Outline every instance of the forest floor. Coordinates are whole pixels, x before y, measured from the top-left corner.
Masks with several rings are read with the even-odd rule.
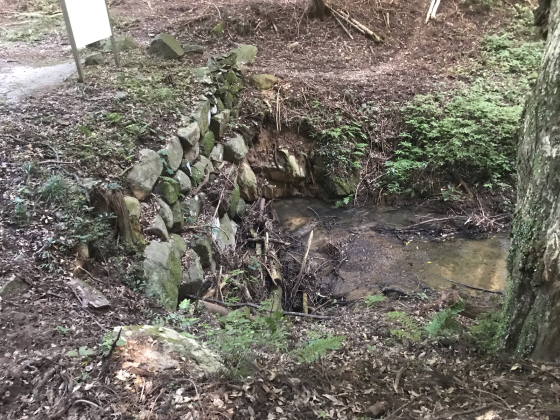
[[[189,87],[187,68],[201,66],[210,56],[222,53],[241,43],[256,45],[260,51],[249,73],[273,73],[282,81],[268,103],[284,101],[285,107],[276,107],[278,128],[295,129],[318,102],[347,116],[366,102],[377,114],[376,129],[370,133],[381,151],[392,152],[402,124],[392,111],[417,95],[448,89],[462,79],[454,70],[479,58],[481,39],[512,21],[511,4],[504,2],[490,9],[484,1],[442,2],[436,19],[424,25],[428,1],[369,1],[340,4],[384,39],[380,44],[353,31],[352,40],[331,15],[323,21],[309,17],[307,1],[164,1],[117,0],[109,2],[116,33],[133,37],[143,49],[123,54],[121,70],[112,66],[86,67],[86,88],[77,90],[74,76],[62,83],[0,107],[0,287],[15,277],[23,279],[25,292],[0,300],[0,419],[319,419],[560,419],[560,366],[555,363],[536,363],[501,354],[485,354],[484,345],[492,349],[492,322],[477,335],[471,328],[478,322],[466,316],[449,315],[453,333],[431,334],[427,329],[438,310],[453,307],[459,295],[473,305],[498,310],[500,303],[491,293],[438,292],[390,293],[351,302],[325,298],[320,313],[333,318],[324,320],[292,319],[274,324],[281,337],[277,342],[245,343],[241,337],[231,373],[196,381],[186,371],[170,370],[160,375],[140,369],[124,371],[120,359],[101,356],[111,346],[114,327],[145,324],[175,327],[212,344],[211,332],[224,325],[208,312],[170,312],[134,289],[133,260],[108,252],[91,256],[87,279],[111,301],[111,309],[99,311],[84,306],[70,286],[76,251],[69,245],[92,214],[85,211],[70,222],[64,218],[65,203],[40,198],[47,176],[115,181],[141,147],[159,148],[178,129],[181,113],[201,93]],[[11,3],[0,2],[0,72],[5,74],[20,66],[46,66],[72,60],[56,3],[23,0]],[[204,54],[165,64],[147,57],[143,50],[158,32],[169,32],[182,42],[204,45]],[[363,175],[370,204],[385,198],[373,180],[381,173],[385,156],[373,152]],[[254,98],[262,99],[254,88],[243,91],[244,124],[262,125]],[[515,191],[487,194],[482,200],[489,213],[500,213]],[[279,233],[293,244],[281,258],[291,276],[298,270],[288,253],[304,253],[304,240]],[[311,343],[327,344],[313,362],[301,357],[301,349]],[[223,37],[211,36],[211,30],[221,19],[227,23]],[[90,234],[113,241],[111,232],[88,230]],[[491,219],[485,226],[494,230],[508,227]],[[424,234],[436,238],[442,231],[442,226]],[[458,209],[437,197],[442,209]],[[110,120],[107,115],[121,115],[125,121]],[[67,352],[81,349],[78,359]]]

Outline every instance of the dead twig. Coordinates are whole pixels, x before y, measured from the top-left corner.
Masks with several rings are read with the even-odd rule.
[[[463,287],[484,292],[502,295],[504,294],[503,291],[496,291],[482,288],[455,281],[444,277],[441,277],[445,280],[451,283],[459,285]]]
[[[396,393],[398,393],[398,388],[400,380],[406,368],[406,366],[402,366],[397,373],[394,381],[394,385],[393,387]]]

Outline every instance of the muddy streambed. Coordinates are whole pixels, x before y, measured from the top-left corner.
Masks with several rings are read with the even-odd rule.
[[[453,284],[445,279],[491,290],[503,290],[507,278],[506,261],[510,241],[507,233],[492,234],[482,239],[473,239],[461,234],[454,234],[438,237],[413,234],[399,235],[384,233],[377,228],[396,228],[408,226],[421,220],[443,216],[432,213],[386,207],[375,207],[367,209],[337,208],[318,200],[302,199],[276,200],[274,207],[282,229],[305,241],[312,226],[314,235],[310,253],[318,278],[335,284],[333,291],[335,295],[344,295],[350,300],[381,291],[385,287],[399,288],[408,292],[423,292],[419,284],[435,289],[452,288]],[[332,263],[333,249],[343,262]],[[337,281],[333,278],[332,270],[334,264],[339,276]],[[319,217],[320,223],[313,227]],[[470,289],[460,288],[466,293]]]

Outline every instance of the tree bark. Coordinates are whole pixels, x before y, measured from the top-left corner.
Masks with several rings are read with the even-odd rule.
[[[506,350],[521,356],[544,360],[560,359],[560,89],[560,0],[552,0],[548,17],[547,40],[536,85],[526,104],[518,152],[518,200],[513,226],[513,239],[508,261],[510,277],[504,305],[504,342]]]

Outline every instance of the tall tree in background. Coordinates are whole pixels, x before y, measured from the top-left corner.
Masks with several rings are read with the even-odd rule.
[[[548,26],[541,29],[547,39],[536,85],[526,105],[518,152],[518,200],[513,226],[513,239],[508,262],[510,281],[506,295],[504,311],[505,344],[506,350],[536,359],[551,360],[560,358],[560,0],[540,0],[540,7],[536,15],[538,24],[540,19]]]

